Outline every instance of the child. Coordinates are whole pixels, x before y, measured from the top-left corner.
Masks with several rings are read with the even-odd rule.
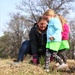
[[[47,38],[46,49],[47,47],[46,52],[46,62],[45,66],[46,72],[49,72],[49,66],[51,54],[55,59],[57,59],[61,65],[63,62],[61,58],[56,54],[59,49],[59,48],[61,44],[61,39],[62,41],[61,37],[62,39],[61,34],[62,28],[60,20],[57,18],[55,12],[51,9],[48,10],[44,13],[43,18],[49,22],[48,25],[47,34]]]
[[[57,54],[63,59],[64,63],[61,65],[59,67],[57,63],[58,68],[61,68],[65,65],[65,67],[69,65],[66,64],[67,63],[66,56],[66,50],[69,50],[69,42],[68,44],[69,37],[69,33],[70,29],[65,18],[59,14],[58,16],[61,22],[62,26],[62,40],[61,45]]]

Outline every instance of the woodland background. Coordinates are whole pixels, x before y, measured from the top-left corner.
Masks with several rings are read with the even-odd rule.
[[[71,29],[70,33],[70,37],[69,41],[70,45],[70,49],[71,50],[67,51],[67,54],[68,58],[73,59],[75,58],[74,54],[75,52],[75,16],[74,14],[74,18],[70,18],[72,14],[71,12],[70,14],[71,10],[73,12],[75,11],[75,8],[72,6],[75,1],[75,0],[21,0],[23,1],[18,4],[20,5],[16,5],[17,10],[19,10],[22,12],[15,13],[11,13],[9,14],[10,18],[10,20],[6,23],[7,25],[7,27],[5,31],[4,30],[4,35],[0,37],[0,58],[8,58],[8,57],[12,58],[17,57],[18,52],[21,45],[23,41],[27,40],[28,39],[29,39],[28,35],[31,28],[34,24],[35,23],[36,23],[39,16],[43,16],[42,15],[47,9],[51,9],[55,10],[56,13],[59,14],[63,15],[68,21],[68,23]]]

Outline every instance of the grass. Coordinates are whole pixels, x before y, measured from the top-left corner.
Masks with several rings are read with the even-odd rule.
[[[36,66],[28,63],[29,61],[30,60],[25,60],[21,63],[17,63],[19,64],[13,62],[11,59],[0,59],[0,75],[75,75],[75,61],[73,60],[68,60],[69,67],[61,70],[56,70],[58,69],[54,66],[55,64],[55,62],[52,62],[50,65],[50,72],[48,73],[45,72],[43,68],[43,64],[41,65]]]

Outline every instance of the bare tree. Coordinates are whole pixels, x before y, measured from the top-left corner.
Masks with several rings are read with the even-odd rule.
[[[69,25],[70,23],[70,53],[69,51],[70,57],[74,59],[75,46],[75,20],[74,22],[75,18],[74,18],[70,21]]]
[[[10,54],[10,49],[12,48],[11,43],[9,39],[10,39],[9,34],[8,32],[4,32],[4,36],[0,37],[0,57],[2,57],[7,58]]]
[[[56,13],[58,14],[58,13],[63,15],[65,17],[69,14],[70,10],[73,10],[74,12],[74,6],[72,6],[73,4],[74,1],[75,3],[75,0],[37,0],[39,1],[35,0],[22,0],[22,2],[20,2],[20,5],[17,5],[17,8],[25,13],[29,14],[28,18],[29,17],[30,15],[30,20],[29,18],[27,20],[31,22],[37,22],[36,19],[37,21],[37,16],[41,16],[47,9],[51,9],[55,10]],[[73,32],[71,31],[70,37],[72,34],[74,36]],[[71,24],[72,26],[73,27],[75,27],[73,25],[75,24]],[[70,40],[72,43],[72,38]],[[73,43],[69,44],[72,45],[72,44]],[[25,16],[27,16],[26,14]],[[70,20],[71,22],[71,19]],[[74,41],[74,38],[73,39]],[[72,46],[72,48],[73,48],[73,47]],[[72,52],[72,51],[71,50],[71,52]],[[71,53],[71,55],[72,55],[72,54]],[[72,29],[72,28],[71,28],[71,29]]]
[[[17,14],[15,14],[11,15],[11,18],[9,23],[8,24],[8,28],[7,32],[11,33],[9,34],[10,38],[9,40],[11,41],[11,45],[13,46],[13,51],[12,49],[11,54],[12,52],[16,55],[17,54],[22,42],[25,40],[29,39],[28,35],[30,28],[31,27],[29,21],[28,23],[24,16],[19,14],[18,12]]]
[[[41,16],[47,9],[51,9],[55,10],[56,13],[63,13],[64,16],[64,12],[66,14],[68,14],[70,9],[72,9],[73,11],[73,9],[72,5],[69,4],[75,2],[75,0],[37,0],[39,1],[35,0],[22,0],[22,2],[20,2],[20,5],[17,5],[17,8],[22,11],[26,14],[25,16],[27,16],[27,14],[30,16],[30,19],[27,19],[32,22],[37,22],[37,16]]]
[[[22,42],[24,41],[22,40],[28,39],[28,34],[30,30],[32,25],[36,22],[37,22],[38,17],[43,15],[43,14],[47,9],[51,9],[55,10],[56,13],[60,13],[64,15],[64,16],[69,13],[69,10],[74,9],[70,4],[74,2],[75,2],[75,0],[22,0],[22,2],[20,2],[20,4],[16,6],[18,10],[19,9],[21,12],[20,13],[9,15],[11,16],[10,20],[8,24],[8,30],[5,32],[9,33],[9,41],[8,41],[10,44],[11,45],[10,48],[7,49],[11,49],[10,52],[11,50],[10,54],[16,55],[17,54]],[[74,34],[75,34],[73,31],[72,34],[70,35],[75,36]],[[74,36],[73,38],[72,40],[71,38],[71,43],[73,39],[73,42],[74,40]],[[73,28],[74,30],[74,28],[72,25]],[[71,24],[73,25],[75,24]]]

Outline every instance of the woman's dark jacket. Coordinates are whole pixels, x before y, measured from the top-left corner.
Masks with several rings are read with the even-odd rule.
[[[46,33],[47,27],[44,31],[40,31],[36,23],[31,29],[30,33],[29,34],[30,42],[30,46],[33,54],[36,54],[40,52],[41,51],[45,50],[46,48]]]

